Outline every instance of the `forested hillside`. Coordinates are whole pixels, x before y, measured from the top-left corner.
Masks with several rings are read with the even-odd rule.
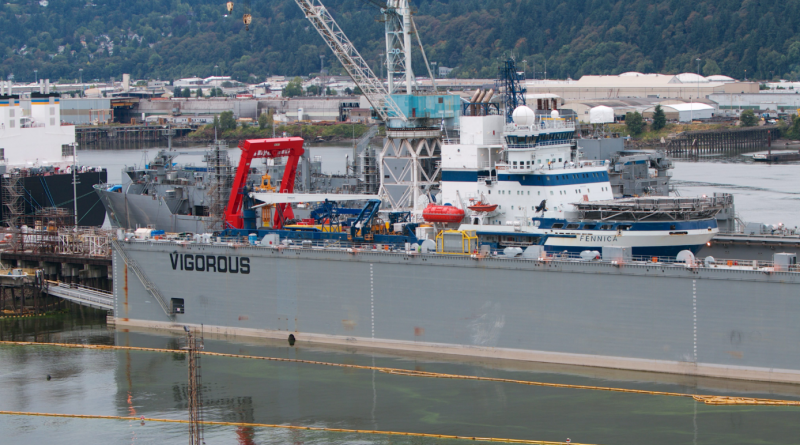
[[[800,0],[767,1],[751,0],[413,0],[417,22],[429,59],[441,66],[455,67],[454,77],[495,77],[497,62],[513,52],[518,61],[526,60],[527,77],[542,77],[546,67],[548,78],[577,78],[585,74],[610,74],[628,71],[676,73],[697,70],[695,59],[700,58],[702,74],[723,74],[739,78],[770,79],[778,77],[796,79],[800,73]],[[253,23],[246,32],[241,17],[246,2],[238,1],[233,14],[227,18],[224,0],[6,0],[0,8],[0,74],[5,79],[12,73],[17,81],[33,80],[35,68],[40,78],[77,79],[81,68],[84,80],[118,78],[128,72],[135,78],[171,79],[189,76],[209,76],[216,72],[244,81],[262,80],[268,75],[305,75],[319,71],[321,54],[333,74],[342,71],[327,47],[303,16],[293,0],[250,0]],[[364,0],[322,0],[377,73],[380,69],[377,60],[384,47],[382,23],[375,21],[380,11]],[[424,69],[419,58],[415,71],[421,73]]]

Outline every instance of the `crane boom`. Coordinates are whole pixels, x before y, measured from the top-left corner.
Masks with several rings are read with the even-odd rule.
[[[388,122],[389,118],[397,118],[407,123],[408,119],[397,104],[391,97],[381,81],[374,73],[332,17],[320,0],[295,0],[296,4],[302,9],[306,17],[310,21],[359,88],[384,122]]]

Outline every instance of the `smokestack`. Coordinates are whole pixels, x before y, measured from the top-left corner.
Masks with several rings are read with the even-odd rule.
[[[45,79],[45,94],[50,94],[50,86],[49,79]]]
[[[479,88],[478,88],[473,95],[470,102],[472,103],[476,103],[477,101],[477,99],[481,93],[481,89]]]

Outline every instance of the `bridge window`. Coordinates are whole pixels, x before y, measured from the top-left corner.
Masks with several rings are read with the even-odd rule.
[[[564,227],[564,224],[560,223],[556,223],[552,225],[553,230],[554,229],[560,229]]]
[[[605,225],[601,225],[599,229],[602,230],[608,230],[612,229],[613,225],[609,224],[603,224]]]
[[[577,229],[579,226],[579,224],[575,223],[571,223],[566,226],[566,229]]]
[[[595,229],[596,225],[594,224],[585,224],[583,228],[585,230],[591,230]]]

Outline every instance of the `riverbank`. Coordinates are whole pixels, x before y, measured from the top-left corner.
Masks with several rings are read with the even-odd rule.
[[[277,137],[289,136],[294,137],[301,137],[310,142],[348,142],[359,138],[366,133],[369,127],[364,124],[341,123],[329,124],[302,124],[280,125],[275,126],[274,130],[268,126],[262,129],[257,126],[242,126],[216,134],[218,138],[228,141],[237,141],[248,139],[271,138],[273,134]],[[206,125],[188,134],[183,140],[198,142],[209,142],[215,140],[215,133],[213,125]]]

